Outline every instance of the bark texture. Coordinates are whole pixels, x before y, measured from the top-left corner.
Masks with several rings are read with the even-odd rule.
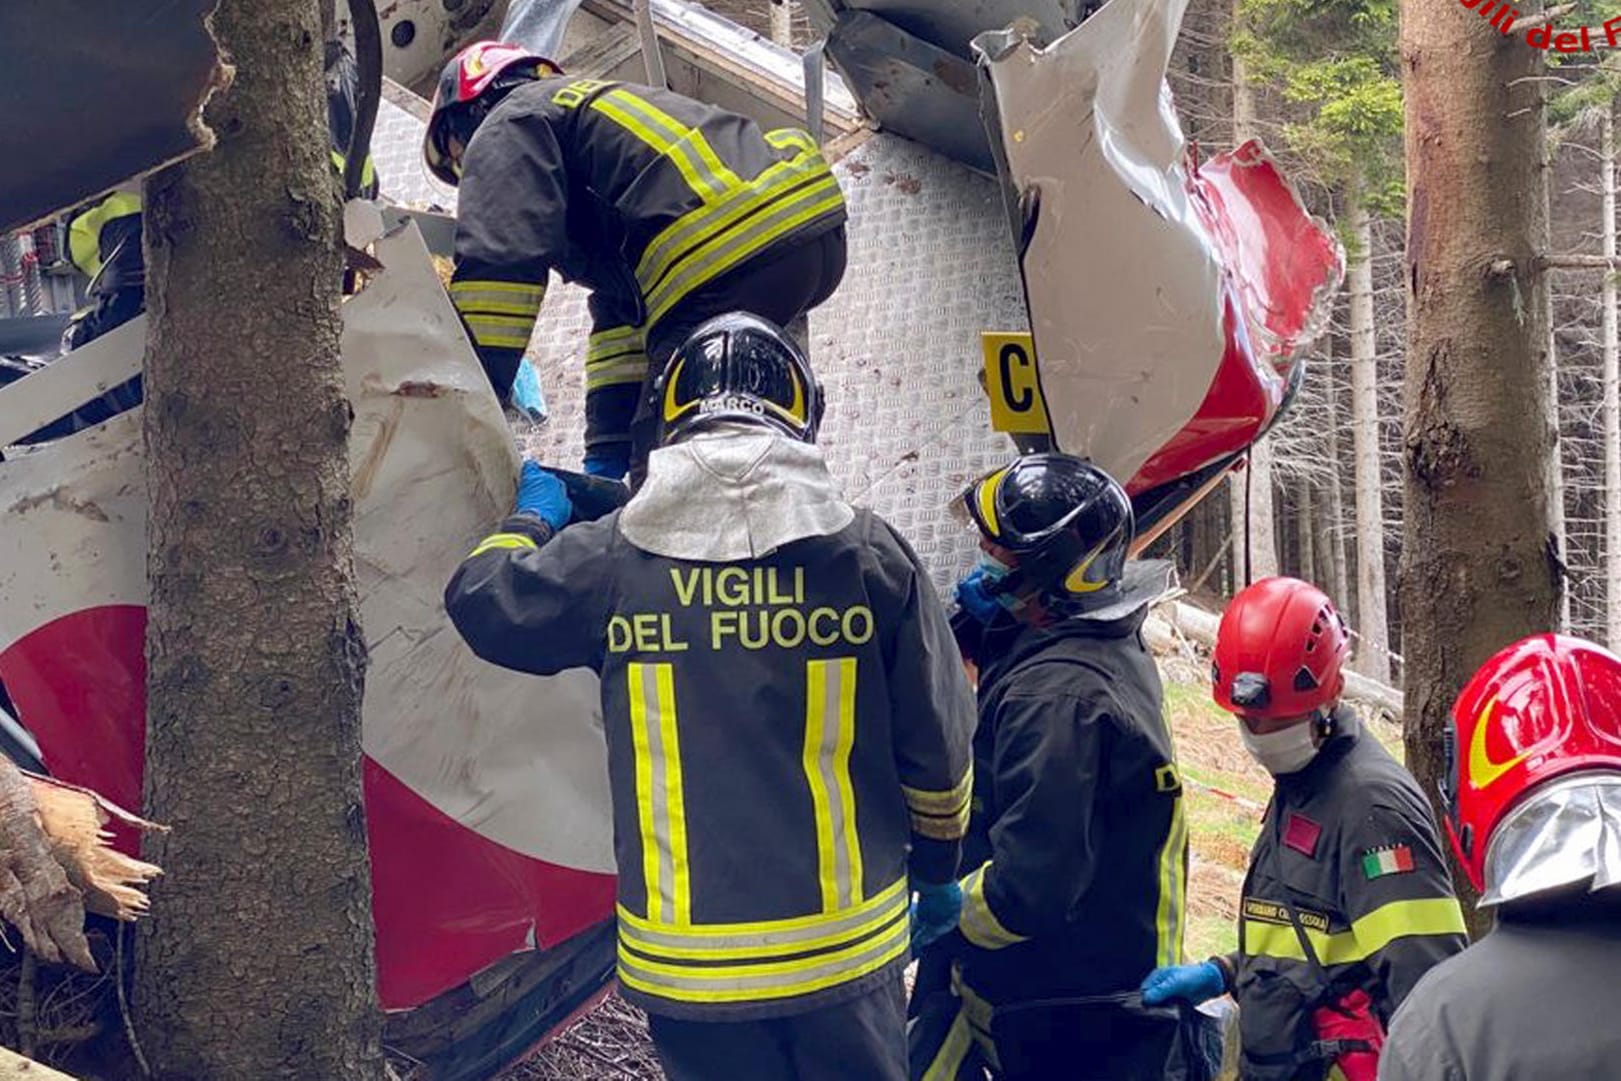
[[[224,0],[211,23],[235,78],[210,100],[203,119],[220,138],[214,151],[160,174],[146,186],[149,319],[144,420],[150,506],[146,795],[151,814],[174,828],[149,848],[167,873],[153,896],[156,917],[137,940],[136,1034],[158,1077],[202,1081],[274,1078],[372,1081],[382,1077],[366,836],[361,801],[360,712],[365,654],[353,578],[347,435],[351,420],[339,365],[341,248],[337,187],[328,161],[319,0]]]
[[[1327,505],[1321,516],[1324,525],[1323,540],[1327,554],[1328,580],[1325,584],[1341,611],[1350,612],[1354,601],[1349,588],[1345,531],[1343,525],[1345,520],[1338,422],[1338,391],[1333,375],[1333,353],[1334,339],[1331,334],[1325,343],[1328,353],[1325,376],[1330,382],[1325,397],[1325,438],[1330,466],[1325,492]]]
[[[1350,324],[1350,354],[1357,561],[1357,628],[1360,638],[1356,651],[1356,668],[1381,684],[1390,682],[1389,637],[1385,565],[1385,537],[1379,438],[1378,381],[1372,278],[1372,233],[1369,215],[1353,185],[1346,208],[1352,242],[1347,271]]]
[[[1605,271],[1602,284],[1602,421],[1603,430],[1606,609],[1607,645],[1613,650],[1621,650],[1621,393],[1621,333],[1618,329],[1616,273]],[[1617,160],[1613,103],[1606,103],[1600,118],[1602,186],[1602,254],[1611,261],[1617,257],[1616,178]]]
[[[1546,287],[1537,262],[1548,235],[1542,53],[1500,33],[1461,5],[1402,0],[1400,44],[1404,71],[1408,205],[1407,268],[1410,322],[1404,391],[1405,527],[1401,569],[1407,761],[1425,792],[1434,794],[1443,769],[1442,735],[1453,699],[1473,671],[1495,651],[1524,635],[1549,630],[1557,617],[1561,584],[1552,525],[1548,462],[1554,443],[1550,424]]]

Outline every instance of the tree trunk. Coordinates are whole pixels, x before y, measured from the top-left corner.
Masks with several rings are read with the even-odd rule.
[[[1332,595],[1338,605],[1348,608],[1352,600],[1349,588],[1344,522],[1345,518],[1338,423],[1339,397],[1337,381],[1334,376],[1333,342],[1330,336],[1324,374],[1328,384],[1326,398],[1325,435],[1330,466],[1326,491],[1328,504],[1321,518],[1324,523],[1324,537]]]
[[[1401,0],[1401,51],[1404,70],[1408,212],[1409,345],[1404,386],[1405,529],[1400,580],[1404,633],[1407,766],[1432,796],[1446,767],[1441,740],[1450,708],[1462,685],[1491,654],[1520,637],[1550,629],[1557,617],[1560,587],[1552,533],[1547,463],[1553,445],[1548,420],[1546,283],[1537,263],[1548,237],[1542,55],[1515,36],[1503,36],[1465,7],[1422,0]]]
[[[1378,380],[1372,278],[1372,234],[1370,217],[1355,184],[1348,190],[1346,210],[1353,250],[1348,253],[1347,279],[1350,315],[1351,401],[1357,556],[1357,600],[1359,643],[1356,650],[1357,670],[1382,684],[1390,681],[1388,617],[1384,555],[1385,541],[1379,437]]]
[[[1603,425],[1606,612],[1606,641],[1612,650],[1621,650],[1621,392],[1621,337],[1618,333],[1617,290],[1615,271],[1608,270],[1603,273],[1602,292],[1603,321],[1602,354],[1602,421]],[[1617,252],[1616,193],[1616,153],[1613,103],[1608,103],[1601,114],[1602,216],[1603,255],[1614,261]]]
[[[790,0],[768,0],[769,8],[769,25],[771,40],[777,44],[792,47],[792,26],[793,16]]]
[[[136,1033],[158,1077],[202,1081],[250,1078],[379,1079],[383,1072],[375,994],[369,871],[361,797],[360,712],[365,655],[353,578],[347,436],[351,418],[339,362],[340,213],[328,156],[318,0],[224,0],[211,24],[235,71],[234,83],[210,99],[203,119],[220,138],[214,150],[157,175],[146,187],[146,234],[150,314],[144,419],[150,505],[146,796],[150,814],[175,827],[148,847],[167,873],[153,892],[156,917],[137,939]]]
[[[1247,469],[1248,477],[1242,472],[1230,475],[1229,487],[1232,510],[1235,590],[1252,581],[1278,573],[1270,446],[1264,438],[1251,447]],[[1233,141],[1236,146],[1257,135],[1254,96],[1243,59],[1235,53],[1231,58],[1233,106]],[[1238,24],[1238,4],[1235,0],[1233,7],[1234,26]]]
[[[1303,482],[1299,485],[1296,518],[1298,576],[1305,580],[1315,582],[1319,581],[1315,548],[1315,499],[1310,483]]]

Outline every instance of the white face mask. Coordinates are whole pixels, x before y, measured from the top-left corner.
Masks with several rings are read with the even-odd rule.
[[[1306,767],[1316,756],[1318,749],[1312,720],[1307,719],[1280,730],[1265,734],[1254,734],[1241,720],[1239,727],[1241,737],[1247,750],[1270,774],[1279,775],[1294,773]]]

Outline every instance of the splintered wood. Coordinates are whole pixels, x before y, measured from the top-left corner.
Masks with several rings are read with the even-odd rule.
[[[91,973],[97,970],[83,930],[86,911],[129,922],[147,911],[148,899],[139,887],[161,873],[159,868],[124,855],[109,847],[110,834],[102,827],[112,818],[141,830],[164,829],[122,810],[91,791],[20,771],[9,760],[0,756],[0,917],[17,928],[31,951],[48,964],[70,963]]]

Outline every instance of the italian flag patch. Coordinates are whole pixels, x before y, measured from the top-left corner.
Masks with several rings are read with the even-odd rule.
[[[1385,876],[1413,871],[1414,867],[1410,846],[1405,845],[1396,845],[1367,851],[1363,857],[1363,869],[1367,880],[1372,880]]]

